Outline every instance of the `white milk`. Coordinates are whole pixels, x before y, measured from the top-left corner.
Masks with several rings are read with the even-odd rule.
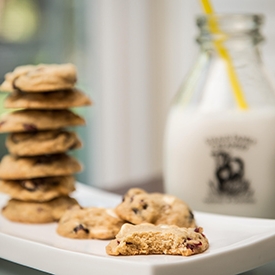
[[[235,110],[231,111],[211,112],[186,111],[174,106],[168,117],[165,140],[165,156],[164,171],[166,192],[177,196],[183,199],[195,210],[233,215],[275,218],[275,109],[255,109],[247,111],[241,111]]]

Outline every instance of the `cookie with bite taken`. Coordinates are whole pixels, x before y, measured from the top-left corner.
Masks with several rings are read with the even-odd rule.
[[[209,246],[208,238],[203,234],[203,230],[201,227],[197,228],[182,228],[172,225],[164,225],[142,224],[138,225],[124,224],[114,240],[111,240],[106,249],[107,254],[115,256],[123,255],[127,256],[132,255],[144,255],[157,254],[174,255],[189,256],[201,253],[207,250]]]

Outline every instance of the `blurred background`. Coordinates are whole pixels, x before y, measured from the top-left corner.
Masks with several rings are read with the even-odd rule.
[[[73,153],[84,164],[85,170],[77,176],[79,181],[93,186],[110,190],[149,183],[158,184],[162,181],[162,145],[166,116],[172,99],[185,76],[195,60],[198,50],[195,40],[197,33],[194,17],[201,12],[199,1],[189,0],[32,0],[0,0],[0,78],[2,83],[5,74],[19,65],[45,63],[75,63],[78,69],[78,87],[90,95],[95,105],[75,110],[87,119],[87,126],[76,128],[84,143],[84,148]],[[211,0],[217,12],[260,13],[267,17],[262,31],[266,39],[262,46],[263,59],[272,79],[275,77],[275,34],[274,30],[275,20],[275,0]],[[1,155],[7,153],[4,144],[5,135],[1,135],[0,140]],[[4,112],[2,105],[5,94],[1,94],[1,113]]]

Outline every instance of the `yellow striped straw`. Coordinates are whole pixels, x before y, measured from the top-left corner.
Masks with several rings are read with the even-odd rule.
[[[214,44],[217,51],[221,57],[225,60],[228,74],[229,78],[233,91],[235,99],[239,108],[242,109],[248,109],[248,105],[247,103],[236,73],[234,69],[234,66],[231,58],[230,55],[227,50],[223,45],[222,40],[217,40],[219,41],[214,41]],[[202,5],[205,13],[211,15],[215,13],[210,1],[206,0],[201,0]],[[221,33],[218,26],[216,20],[211,20],[209,24],[210,31],[213,33]]]

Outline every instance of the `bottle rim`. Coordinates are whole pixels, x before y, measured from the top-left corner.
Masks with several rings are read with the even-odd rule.
[[[235,13],[217,13],[209,15],[210,14],[201,14],[196,16],[196,23],[200,30],[198,41],[202,41],[212,39],[217,39],[217,37],[239,37],[244,35],[253,37],[253,39],[257,44],[264,39],[260,32],[260,29],[264,22],[265,17],[263,14]]]
[[[263,24],[265,17],[263,14],[249,13],[215,13],[213,14],[199,14],[196,16],[197,22],[198,23],[207,23],[207,21],[212,20],[216,20],[218,24],[218,22],[224,20],[232,21],[241,20],[245,20],[257,23],[259,25]]]

